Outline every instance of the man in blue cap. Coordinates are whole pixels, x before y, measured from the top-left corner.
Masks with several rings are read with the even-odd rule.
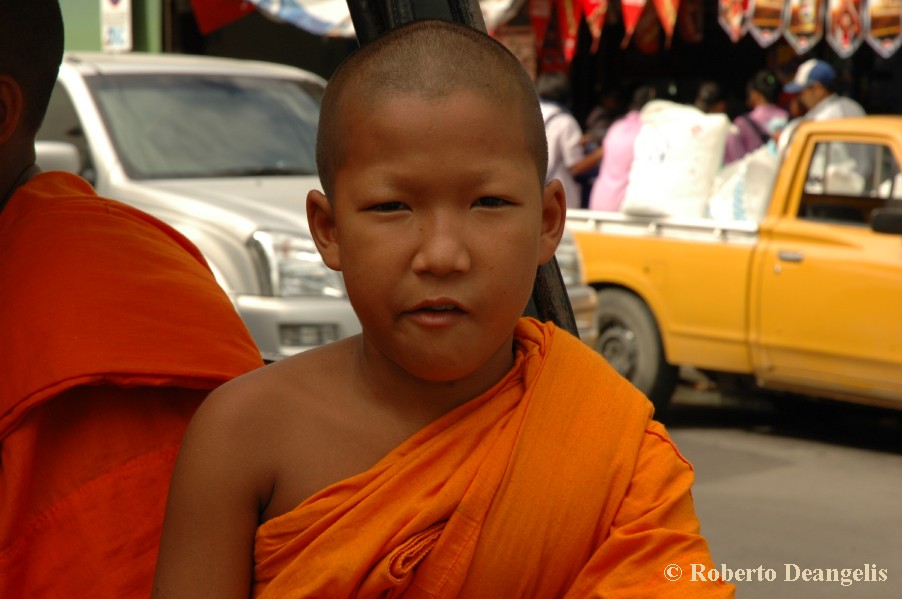
[[[800,122],[865,116],[865,112],[859,104],[850,98],[839,96],[836,92],[837,73],[832,66],[822,60],[810,59],[800,65],[792,81],[784,86],[785,92],[798,94],[798,100],[807,113],[790,123],[781,135],[777,146],[782,150],[788,142]],[[870,146],[856,143],[833,143],[829,144],[819,144],[812,159],[811,173],[816,173],[821,182],[811,182],[811,189],[819,189],[826,193],[853,193],[864,189],[865,182],[873,170],[874,159]]]
[[[839,96],[836,92],[837,73],[831,65],[824,61],[816,59],[810,59],[800,65],[792,81],[784,86],[784,90],[789,93],[798,94],[799,103],[806,109],[805,120],[823,120],[846,117],[864,116],[865,112],[859,104],[850,98]]]

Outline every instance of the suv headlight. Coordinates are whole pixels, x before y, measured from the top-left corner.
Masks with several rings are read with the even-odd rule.
[[[555,254],[558,264],[565,286],[576,286],[583,284],[583,278],[581,256],[579,249],[571,232],[566,228]]]
[[[323,261],[312,239],[295,233],[259,230],[254,233],[248,243],[251,253],[254,258],[263,295],[282,297],[321,296],[341,298],[345,296],[344,287],[340,274],[328,268]]]

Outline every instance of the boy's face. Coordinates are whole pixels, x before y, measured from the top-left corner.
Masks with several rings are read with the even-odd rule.
[[[504,108],[463,89],[436,101],[402,95],[371,106],[357,101],[343,113],[344,154],[337,168],[331,205],[318,191],[308,194],[308,214],[312,230],[326,263],[343,272],[350,298],[362,324],[366,348],[418,378],[430,381],[455,381],[479,374],[500,377],[511,365],[512,330],[531,293],[537,267],[552,257],[562,232],[565,206],[562,188],[556,181],[543,189],[517,108]]]

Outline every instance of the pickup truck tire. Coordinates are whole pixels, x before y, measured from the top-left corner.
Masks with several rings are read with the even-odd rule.
[[[674,392],[678,379],[678,369],[666,362],[660,335],[655,319],[646,304],[636,295],[621,289],[604,289],[598,292],[599,314],[599,336],[595,348],[612,366],[650,399],[659,413],[664,412]]]

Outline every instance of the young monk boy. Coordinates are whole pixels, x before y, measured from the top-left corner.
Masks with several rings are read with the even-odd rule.
[[[565,225],[565,198],[559,180],[543,185],[547,161],[542,117],[531,81],[514,56],[485,34],[443,21],[419,21],[392,31],[351,55],[333,76],[323,100],[317,152],[323,190],[307,194],[310,227],[327,265],[342,272],[364,333],[241,376],[209,395],[190,425],[174,473],[155,582],[155,597],[439,597],[444,598],[729,597],[731,586],[688,579],[692,564],[713,568],[689,495],[693,472],[652,416],[651,404],[580,341],[549,324],[520,318],[531,292],[537,267],[552,257]],[[679,566],[688,574],[672,583]]]

